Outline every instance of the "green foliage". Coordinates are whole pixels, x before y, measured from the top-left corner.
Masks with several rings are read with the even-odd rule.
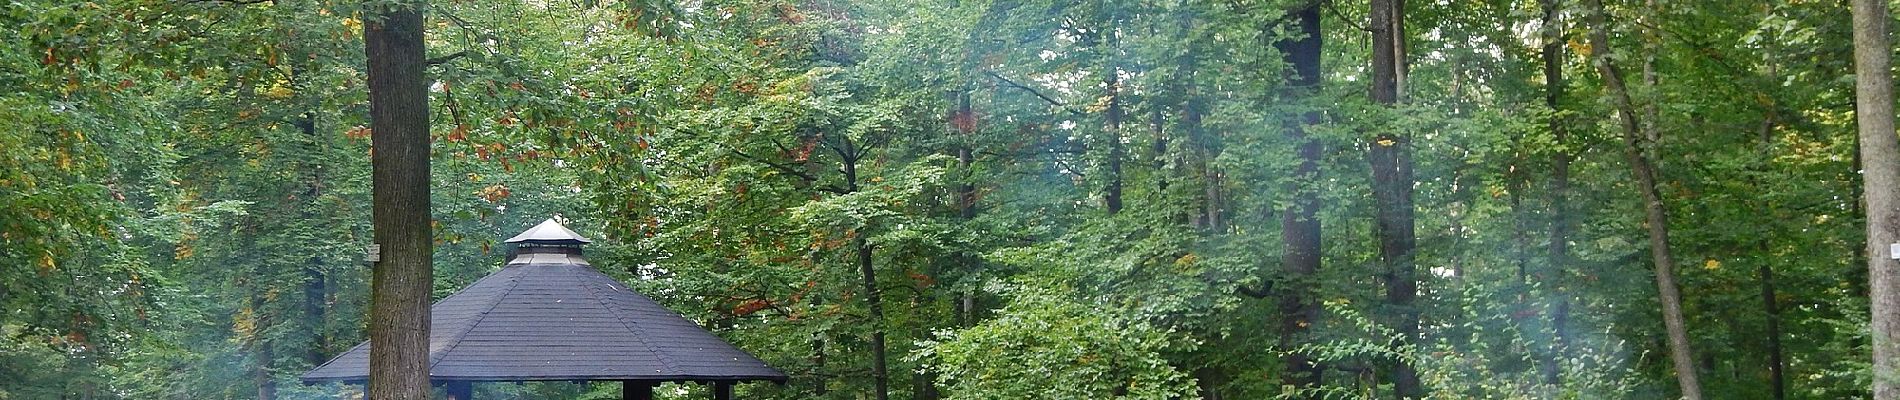
[[[1193,350],[1195,343],[1185,342],[1168,330],[1137,321],[1128,321],[1078,302],[1060,288],[1016,286],[1001,290],[1012,298],[992,319],[966,329],[943,333],[936,339],[922,342],[912,358],[925,364],[954,399],[1005,399],[1020,398],[1089,399],[1102,398],[1169,399],[1192,395],[1196,389],[1191,378],[1165,358],[1166,353]]]
[[[1286,64],[1273,44],[1296,31],[1281,23],[1293,1],[537,1],[429,2],[437,297],[499,269],[503,238],[552,215],[600,242],[588,250],[597,265],[793,376],[786,386],[741,386],[742,398],[855,399],[871,397],[871,332],[888,335],[896,399],[1385,397],[1392,361],[1415,362],[1433,398],[1663,398],[1673,395],[1634,192],[1572,2],[1560,1],[1559,26],[1543,27],[1539,2],[1406,2],[1407,71],[1402,104],[1387,108],[1367,100],[1365,2],[1327,2],[1322,29],[1325,83],[1311,96],[1285,98]],[[370,234],[360,13],[385,1],[20,1],[1,4],[0,97],[0,398],[346,398],[361,394],[350,386],[299,386],[296,375],[361,340],[369,270],[358,261]],[[1655,10],[1640,2],[1611,2],[1611,34],[1658,138],[1641,144],[1659,160],[1691,333],[1712,398],[1765,398],[1770,343],[1784,354],[1790,398],[1865,397],[1870,368],[1848,56],[1847,11],[1829,2],[1691,0]],[[1374,130],[1412,138],[1422,292],[1413,311],[1384,303],[1365,155]],[[1319,142],[1323,265],[1315,275],[1288,273],[1278,266],[1299,144],[1284,126],[1310,111],[1320,119],[1304,130]],[[480,397],[612,398],[613,385],[483,385]],[[1540,31],[1561,33],[1566,94],[1545,105]],[[1285,336],[1280,302],[1301,295],[1328,305],[1303,335]],[[1283,387],[1286,356],[1297,353],[1324,360],[1323,387]],[[1393,322],[1405,310],[1425,320],[1418,345],[1396,346]],[[1558,222],[1569,224],[1564,257],[1548,257]],[[1557,199],[1555,158],[1569,160],[1567,196]],[[866,290],[880,294],[883,317],[873,318]],[[868,290],[858,246],[870,248]],[[704,397],[698,384],[662,389]]]

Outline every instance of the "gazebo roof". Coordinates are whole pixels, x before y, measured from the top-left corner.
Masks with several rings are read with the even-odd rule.
[[[576,248],[545,248],[521,254],[508,262],[503,269],[434,304],[430,334],[431,379],[441,381],[620,380],[633,381],[784,381],[788,376],[590,266]],[[370,344],[365,342],[303,375],[304,382],[338,381],[359,382],[366,380]],[[586,241],[550,219],[516,238],[543,232],[564,233],[569,239]]]
[[[592,241],[583,237],[550,218],[535,226],[505,241],[507,243],[559,244],[571,244],[576,245],[589,243]]]

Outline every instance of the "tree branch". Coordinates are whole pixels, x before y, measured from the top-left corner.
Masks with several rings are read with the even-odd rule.
[[[782,164],[774,163],[758,157],[753,156],[725,143],[719,143],[715,142],[715,144],[726,149],[739,157],[759,163],[779,171],[795,176],[808,182],[817,183],[818,179],[814,176],[799,170]],[[828,186],[814,187],[819,190],[840,194],[848,194],[849,192],[843,189],[827,185]]]
[[[1076,115],[1084,115],[1085,113],[1069,107],[1064,103],[1042,93],[1036,89],[1019,83],[1009,79],[999,74],[992,70],[986,70],[983,72],[992,77],[1009,86],[1026,91],[1049,103],[1070,113]]]
[[[1322,3],[1325,7],[1325,8],[1350,27],[1356,30],[1366,32],[1372,32],[1371,30],[1363,25],[1354,23],[1354,19],[1348,18],[1341,12],[1337,8],[1335,2],[1330,0],[1326,0]]]
[[[425,64],[431,66],[443,64],[449,61],[465,56],[467,53],[466,49],[463,51],[459,51],[446,55],[428,59],[425,62]]]

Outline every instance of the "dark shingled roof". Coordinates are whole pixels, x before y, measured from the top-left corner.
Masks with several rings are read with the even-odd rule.
[[[499,271],[433,305],[430,338],[431,378],[440,381],[622,380],[671,381],[704,380],[744,381],[761,380],[784,382],[786,375],[704,330],[692,322],[591,267],[578,253],[579,249],[544,248],[521,254]],[[366,380],[369,343],[365,342],[303,375],[304,382]],[[579,239],[557,223],[552,226]]]

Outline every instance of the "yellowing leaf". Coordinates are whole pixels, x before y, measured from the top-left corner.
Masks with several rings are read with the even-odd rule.
[[[1713,259],[1706,259],[1703,267],[1707,270],[1719,270],[1722,264],[1720,261]]]
[[[263,95],[268,98],[279,100],[290,98],[294,95],[294,91],[282,84],[282,82],[278,82],[263,91]]]

